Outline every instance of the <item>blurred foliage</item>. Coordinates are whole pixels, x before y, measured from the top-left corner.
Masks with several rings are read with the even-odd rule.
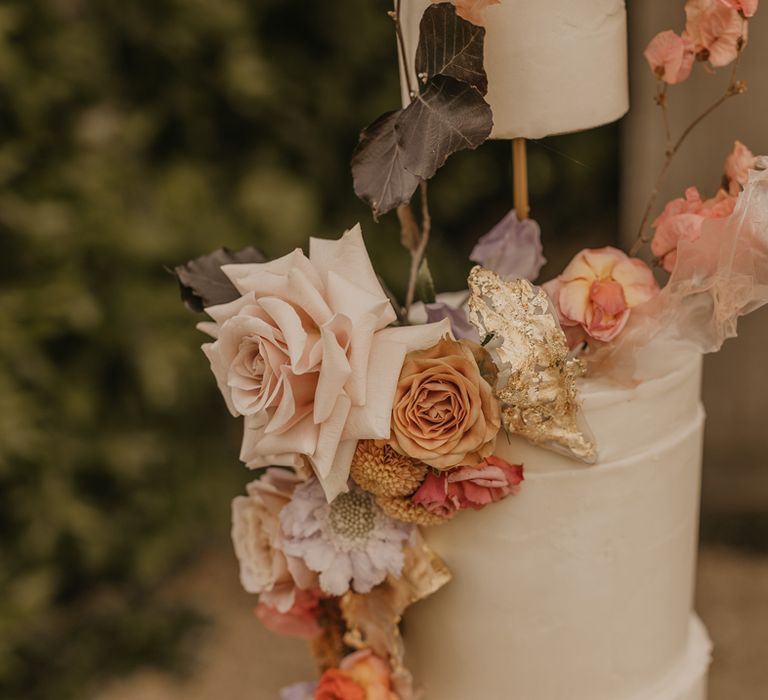
[[[158,601],[155,591],[202,544],[227,533],[229,499],[250,476],[236,462],[240,425],[228,417],[198,347],[201,339],[164,268],[225,244],[234,248],[254,244],[273,256],[305,243],[308,235],[336,235],[360,219],[379,268],[395,290],[402,293],[406,269],[393,216],[375,226],[365,206],[353,197],[348,162],[360,128],[398,101],[398,86],[388,0],[334,3],[278,0],[7,0],[0,5],[0,536],[0,697],[82,699],[106,675],[126,672],[143,663],[177,667],[179,640],[197,623],[195,613]],[[615,222],[617,129],[613,127],[530,145],[532,205],[542,224],[549,254],[561,259],[592,239],[607,243]],[[510,207],[509,144],[501,141],[453,158],[431,187],[435,235],[432,258],[438,290],[461,286],[471,243]]]

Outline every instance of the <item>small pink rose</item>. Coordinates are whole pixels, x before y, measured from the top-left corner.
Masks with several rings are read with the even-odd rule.
[[[658,33],[651,41],[645,51],[644,55],[656,77],[670,84],[676,84],[685,81],[690,75],[695,56],[692,45],[687,42],[683,37],[670,30]]]
[[[680,241],[695,241],[699,239],[703,223],[706,219],[723,218],[730,215],[734,208],[736,199],[723,190],[719,190],[716,196],[707,200],[702,200],[701,195],[695,187],[691,187],[686,190],[685,197],[670,201],[652,224],[655,231],[651,244],[651,251],[661,262],[664,269],[670,272],[674,269],[677,259],[677,251]]]
[[[658,286],[649,267],[639,259],[631,258],[617,248],[607,247],[600,249],[587,249],[578,253],[560,276],[545,284],[544,288],[552,300],[571,347],[588,338],[603,342],[609,342],[619,334],[626,324],[633,308],[651,299],[658,291]]]
[[[256,616],[267,629],[278,634],[302,638],[308,640],[314,639],[322,632],[318,622],[320,596],[316,590],[297,590],[293,606],[289,610],[282,612],[275,607],[260,601],[255,610]]]
[[[724,166],[724,175],[728,181],[729,191],[731,195],[737,196],[747,181],[749,170],[754,169],[756,161],[756,156],[744,144],[737,140],[734,144],[732,151],[726,158]]]
[[[685,7],[687,21],[683,38],[692,45],[697,57],[703,60],[708,60],[713,67],[726,66],[737,58],[740,40],[746,41],[747,24],[737,10],[719,0],[687,0]]]
[[[518,492],[523,478],[523,465],[512,465],[495,456],[490,456],[476,466],[464,466],[436,475],[430,471],[422,485],[412,497],[413,501],[423,506],[432,513],[443,516],[452,516],[456,511],[468,508],[479,509]]]
[[[752,17],[756,13],[758,6],[758,0],[719,0],[726,6],[740,11],[744,17]]]

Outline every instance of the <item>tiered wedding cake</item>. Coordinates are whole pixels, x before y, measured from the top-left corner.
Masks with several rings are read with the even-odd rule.
[[[705,631],[692,611],[698,528],[703,410],[700,401],[700,355],[680,353],[676,370],[629,390],[591,379],[580,384],[585,416],[594,433],[599,453],[598,464],[589,467],[516,438],[500,438],[496,452],[509,462],[525,464],[526,488],[514,499],[425,531],[427,541],[455,575],[451,584],[406,613],[406,660],[430,698],[502,700],[703,700],[711,648]],[[622,0],[547,0],[526,4],[510,1],[487,7],[485,65],[489,79],[488,101],[494,113],[493,138],[537,137],[591,127],[619,118],[627,109],[626,16]],[[406,44],[415,53],[419,20],[429,0],[404,2]],[[653,363],[654,346],[646,349]]]
[[[701,353],[715,351],[736,332],[737,318],[768,302],[768,163],[736,141],[711,198],[692,186],[661,209],[652,194],[630,255],[614,247],[581,250],[555,278],[535,287],[543,262],[539,226],[528,217],[525,139],[588,128],[616,119],[627,110],[625,12],[622,0],[450,0],[397,0],[392,13],[405,91],[404,108],[384,113],[362,130],[351,164],[355,190],[377,218],[396,211],[410,261],[404,304],[383,286],[367,253],[360,225],[335,240],[311,238],[308,256],[301,248],[269,261],[255,248],[216,251],[175,268],[187,306],[207,313],[205,351],[228,409],[245,422],[241,459],[256,477],[233,502],[233,539],[244,589],[259,596],[256,615],[269,630],[309,640],[321,677],[283,689],[284,700],[704,700],[711,642],[692,610],[704,416],[700,400]],[[453,153],[478,147],[489,137],[513,139],[514,209],[477,242],[465,293],[436,297],[427,254],[431,228],[428,183]],[[657,81],[656,102],[669,109],[669,86],[686,79],[697,60],[713,69],[733,63],[725,94],[666,146],[660,180],[689,132],[724,100],[746,89],[735,73],[756,1],[689,3],[684,33],[661,31],[644,54]],[[634,256],[648,243],[661,273]]]

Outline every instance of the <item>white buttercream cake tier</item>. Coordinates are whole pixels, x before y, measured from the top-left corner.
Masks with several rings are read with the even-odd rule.
[[[513,438],[499,437],[496,453],[511,462],[525,463],[525,480],[520,494],[479,511],[464,511],[447,524],[425,530],[426,539],[450,568],[455,578],[441,591],[410,608],[405,620],[406,660],[430,699],[543,700],[703,700],[706,660],[698,664],[696,673],[679,670],[693,643],[702,657],[702,633],[690,632],[698,529],[703,411],[700,401],[701,357],[681,354],[676,371],[628,390],[593,381],[583,382],[581,393],[585,415],[597,439],[600,455],[598,465],[588,466]]]
[[[583,130],[616,120],[628,111],[628,86],[626,13],[624,0],[502,0],[485,10],[485,66],[489,85],[486,99],[492,108],[494,123],[491,138],[540,138],[548,135]],[[412,72],[419,38],[419,21],[432,0],[402,0],[401,19],[408,63]],[[403,79],[403,106],[411,100]]]

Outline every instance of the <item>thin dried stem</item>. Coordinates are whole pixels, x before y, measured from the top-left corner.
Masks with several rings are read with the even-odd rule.
[[[666,89],[657,94],[657,102],[663,109],[667,134],[667,145],[664,162],[656,180],[645,209],[638,231],[637,237],[630,251],[630,255],[635,256],[650,239],[647,226],[661,188],[675,156],[688,137],[699,124],[731,97],[744,93],[747,87],[745,82],[737,80],[736,76],[741,56],[745,43],[742,35],[738,42],[738,52],[732,69],[729,83],[725,92],[693,120],[682,132],[676,141],[670,146],[671,142],[666,103]],[[745,26],[746,20],[743,20]]]
[[[395,0],[395,10],[389,14],[394,20],[398,49],[400,54],[407,87],[410,98],[413,99],[414,91],[412,83],[411,72],[407,57],[401,22],[401,12],[402,0]]]
[[[428,188],[426,180],[421,180],[420,185],[421,209],[421,229],[420,236],[417,247],[411,251],[411,262],[408,286],[406,295],[405,310],[405,316],[407,317],[415,297],[415,293],[419,270],[425,255],[431,231],[431,217],[428,202]]]
[[[672,145],[672,138],[668,108],[667,83],[663,83],[663,85],[657,92],[656,101],[662,111],[665,130],[666,142],[666,150],[667,155]]]

